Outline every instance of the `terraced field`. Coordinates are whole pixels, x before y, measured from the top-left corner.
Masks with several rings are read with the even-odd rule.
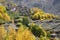
[[[0,6],[0,40],[60,40],[59,37],[60,39],[60,17],[57,15],[52,14],[43,12],[41,9],[37,8],[33,7],[35,8],[29,9],[29,13],[28,11],[27,13],[28,10],[26,9],[24,10],[20,10],[20,12],[13,11],[9,11],[5,9],[7,8],[4,6]],[[23,7],[23,9],[24,9],[24,8]],[[28,14],[30,15],[27,15]]]

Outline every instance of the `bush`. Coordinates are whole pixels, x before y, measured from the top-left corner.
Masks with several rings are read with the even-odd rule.
[[[23,17],[22,20],[22,24],[28,26],[29,22],[29,21],[27,17]]]
[[[39,37],[40,37],[42,33],[42,30],[39,26],[35,25],[31,28],[32,33],[36,36]]]

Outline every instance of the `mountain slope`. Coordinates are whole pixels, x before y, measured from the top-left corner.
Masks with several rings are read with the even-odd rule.
[[[34,7],[38,7],[44,10],[46,12],[53,13],[57,14],[55,13],[60,13],[60,0],[12,0],[14,4],[15,3],[19,5],[21,5],[22,3],[22,5],[30,7],[30,8],[36,6]]]

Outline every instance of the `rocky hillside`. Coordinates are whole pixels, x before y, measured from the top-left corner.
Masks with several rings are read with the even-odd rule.
[[[60,14],[60,7],[59,9],[60,5],[60,0],[12,0],[13,3],[15,3],[19,5],[27,6],[30,7],[30,8],[36,6],[34,7],[38,7],[42,9],[46,12],[58,14]],[[8,1],[9,0],[7,0],[7,1]],[[11,1],[11,0],[10,0],[10,1]]]

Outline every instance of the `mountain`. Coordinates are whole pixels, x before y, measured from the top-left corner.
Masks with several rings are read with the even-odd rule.
[[[20,5],[26,6],[31,8],[32,7],[36,7],[40,8],[46,12],[58,14],[56,13],[60,13],[60,0],[10,0],[14,3]]]

